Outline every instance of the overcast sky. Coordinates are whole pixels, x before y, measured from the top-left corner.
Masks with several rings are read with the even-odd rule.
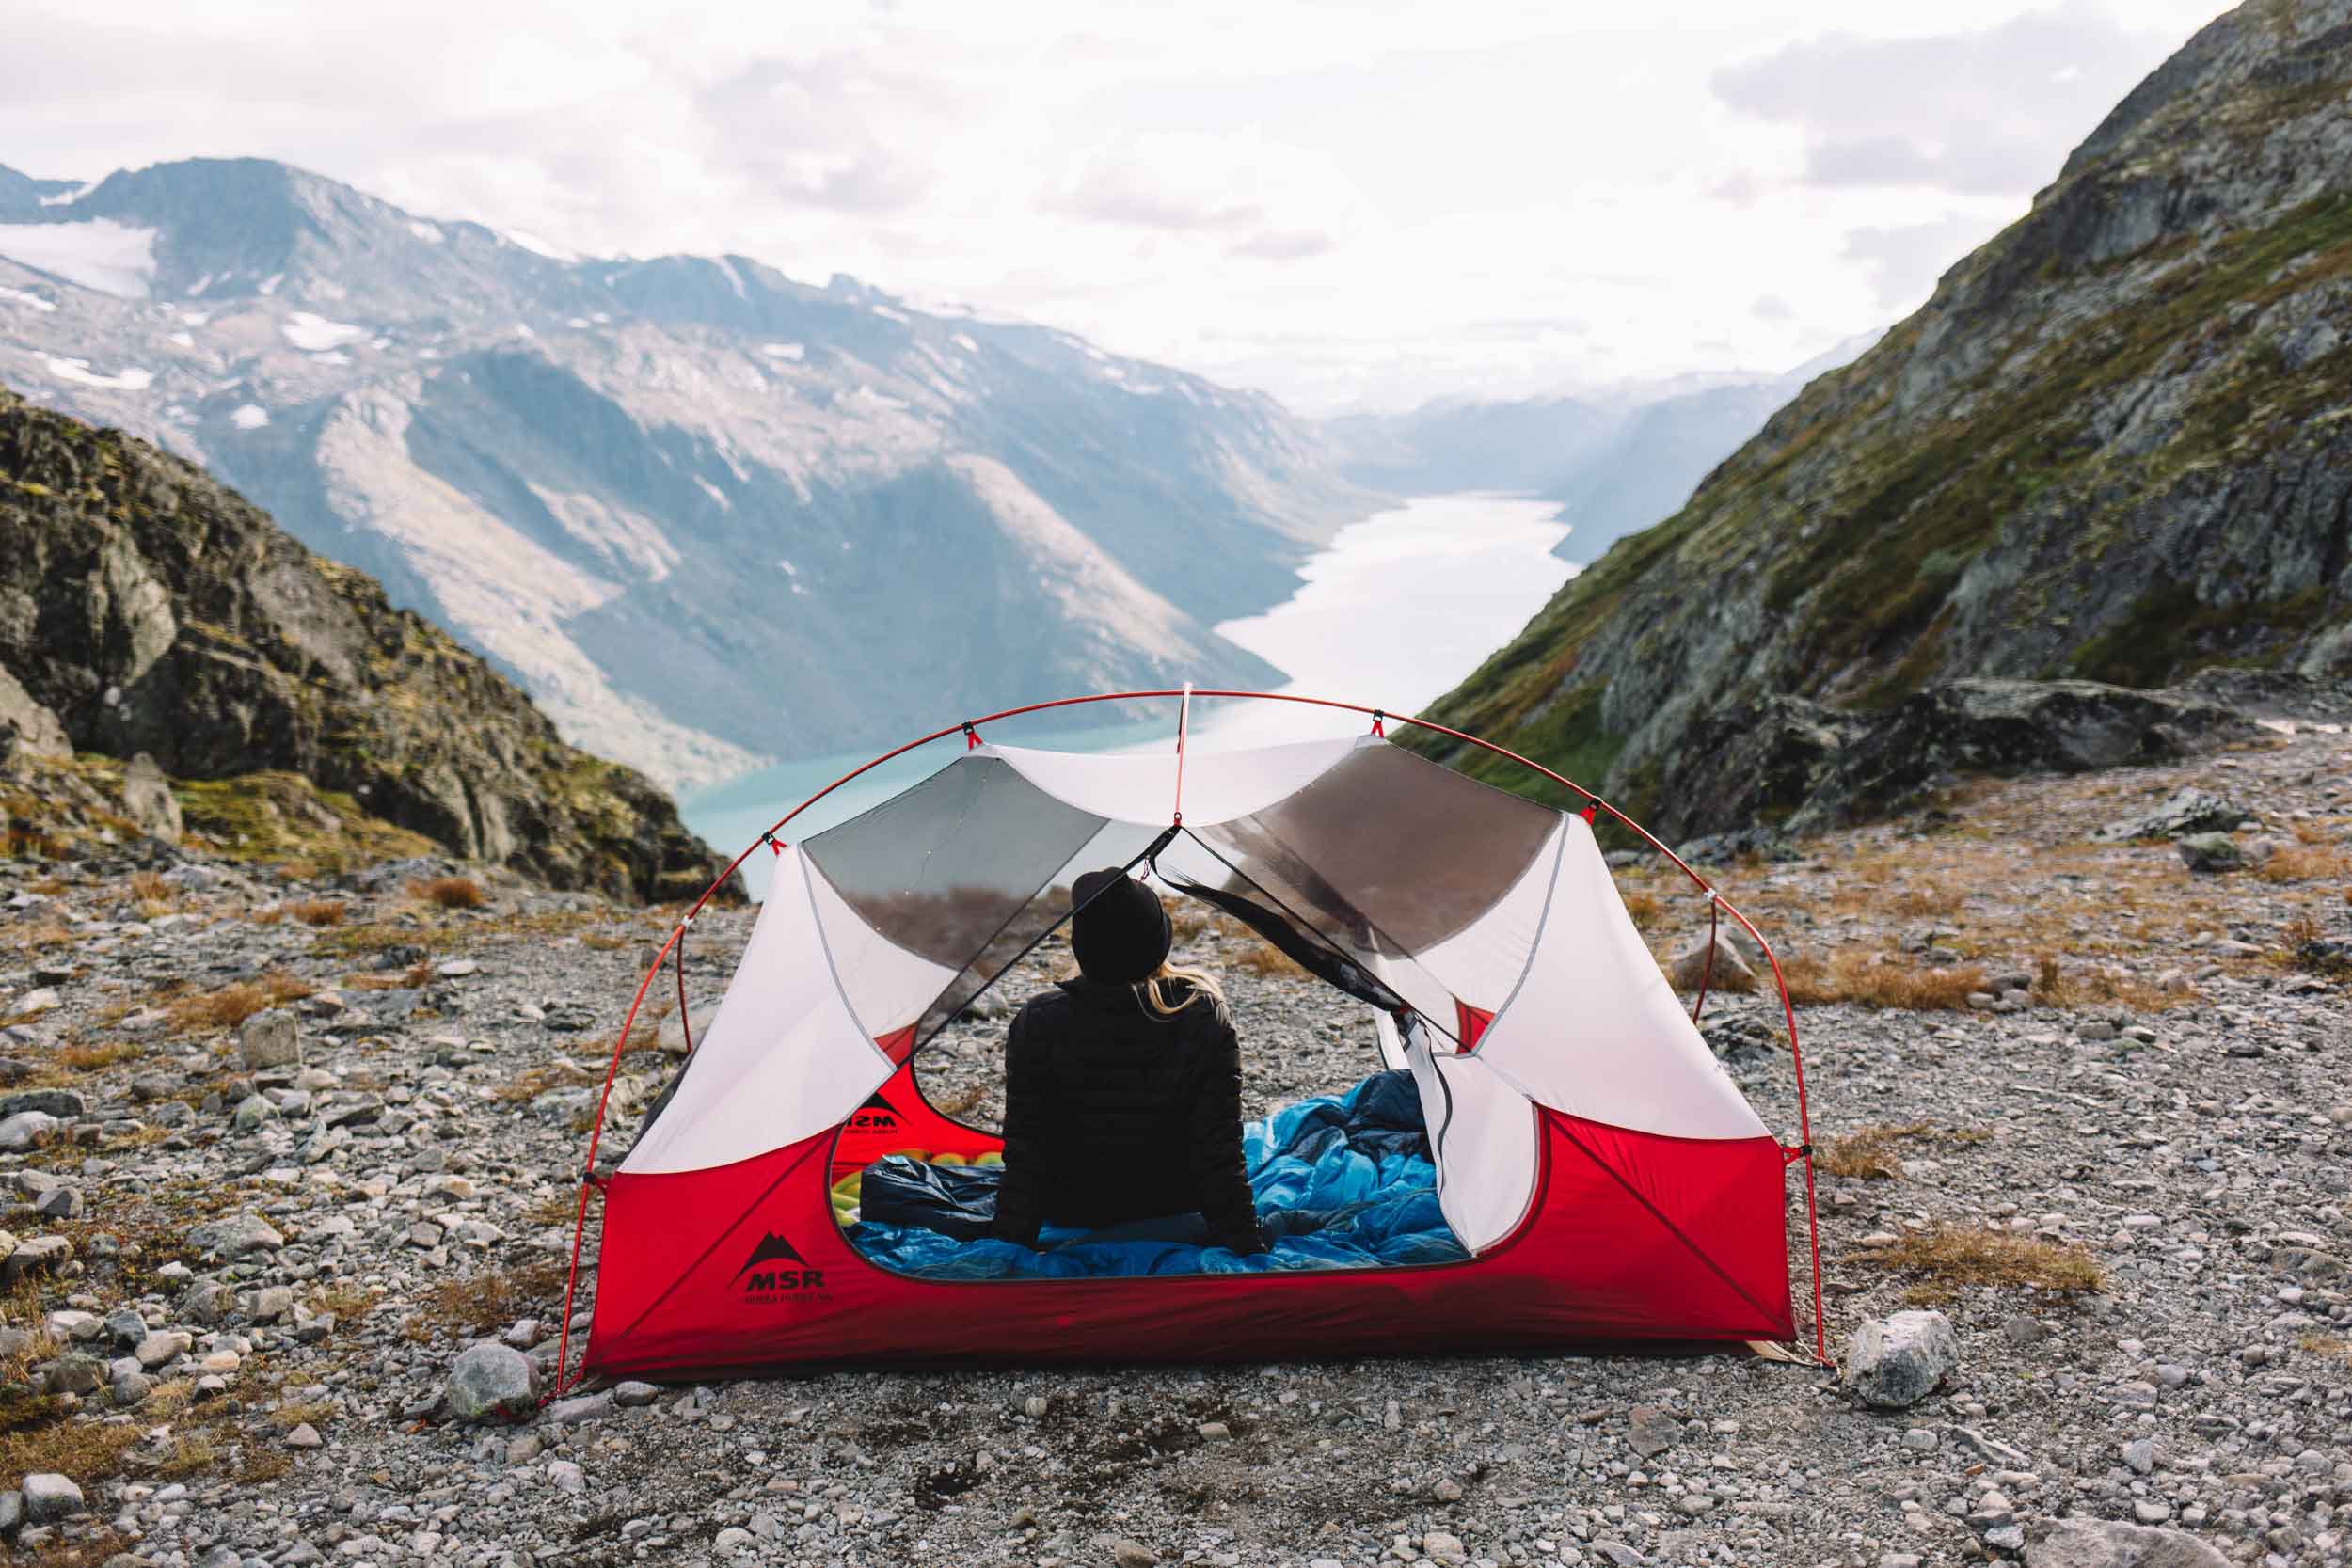
[[[815,283],[841,271],[929,304],[952,301],[1070,327],[1109,347],[1268,389],[1310,413],[1453,394],[1499,396],[1704,369],[1782,369],[1921,303],[1939,271],[2021,213],[2068,151],[2136,82],[2222,8],[2213,0],[1663,0],[1633,7],[1570,0],[1203,0],[767,5],[673,8],[592,0],[405,0],[399,7],[207,0],[203,6],[9,0],[0,162],[39,176],[84,178],[188,154],[259,154],[298,163],[432,216],[470,217],[592,253],[745,252]]]

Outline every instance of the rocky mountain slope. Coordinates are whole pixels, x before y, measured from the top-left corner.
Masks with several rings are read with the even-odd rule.
[[[1783,374],[1708,377],[1657,388],[1518,400],[1435,402],[1401,415],[1343,417],[1328,423],[1346,458],[1345,473],[1363,483],[1409,494],[1511,489],[1559,501],[1571,531],[1553,553],[1577,562],[1592,561],[1621,537],[1675,513],[1703,479],[1814,377],[1851,361],[1876,339],[1867,334]]]
[[[1722,828],[1685,798],[1707,726],[1740,706],[1797,696],[1852,709],[1883,710],[1941,678],[2074,676],[2152,687],[2213,665],[2254,666],[2330,677],[2352,671],[2352,361],[2343,351],[2352,309],[2352,0],[2253,0],[2205,28],[2113,112],[2021,220],[1946,275],[1931,302],[1851,366],[1809,385],[1663,524],[1617,544],[1434,711],[1439,718],[1565,767],[1684,832]]]
[[[0,388],[0,778],[17,776],[7,803],[38,825],[44,771],[67,771],[73,752],[127,758],[149,752],[165,774],[201,782],[277,770],[349,799],[349,812],[410,831],[467,857],[519,867],[556,885],[647,899],[698,893],[719,867],[708,849],[681,827],[673,802],[638,774],[569,747],[522,691],[417,614],[391,609],[380,586],[358,572],[315,556],[205,473],[136,439],[36,408]],[[291,810],[328,811],[306,793]],[[250,808],[265,820],[278,808],[259,802]]]
[[[0,173],[0,378],[44,404],[148,436],[238,485],[318,552],[370,572],[526,686],[572,740],[683,785],[739,771],[771,755],[816,753],[1017,701],[1118,684],[1273,680],[1275,673],[1208,628],[1287,597],[1298,561],[1374,499],[1340,478],[1320,435],[1264,398],[1110,354],[1050,328],[919,309],[845,277],[811,288],[744,257],[582,260],[475,224],[431,221],[275,162],[199,160],[115,174],[87,191]]]

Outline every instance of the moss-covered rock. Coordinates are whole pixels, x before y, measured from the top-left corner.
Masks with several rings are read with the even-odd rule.
[[[0,673],[22,732],[49,743],[23,746],[11,821],[32,824],[44,800],[67,801],[75,780],[120,800],[118,760],[147,752],[174,781],[185,828],[223,853],[310,860],[415,853],[426,840],[465,857],[516,867],[555,885],[647,900],[699,894],[722,864],[679,821],[673,801],[639,775],[570,748],[518,688],[426,621],[392,608],[372,578],[312,555],[253,507],[198,469],[138,440],[36,408],[0,388]],[[49,715],[82,759],[62,758],[38,715]]]

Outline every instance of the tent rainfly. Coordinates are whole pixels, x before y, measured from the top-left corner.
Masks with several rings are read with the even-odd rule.
[[[857,769],[961,732],[967,750],[899,795],[799,844],[778,838],[790,815],[736,859],[772,850],[769,893],[717,1015],[616,1170],[598,1172],[604,1102],[585,1157],[560,1365],[571,1369],[568,1328],[592,1199],[602,1200],[593,1309],[580,1377],[685,1378],[805,1364],[1271,1359],[1455,1350],[1525,1354],[1608,1344],[1696,1345],[1794,1339],[1785,1170],[1803,1164],[1815,1354],[1824,1356],[1811,1163],[1793,1010],[1780,983],[1796,1075],[1799,1142],[1779,1143],[1715,1059],[1626,912],[1594,834],[1599,812],[1672,854],[1582,786],[1472,736],[1355,705],[1281,696],[1372,716],[1372,734],[1186,756],[1189,689],[1068,699],[952,725]],[[897,1149],[982,1156],[999,1140],[934,1111],[915,1076],[918,1050],[1065,912],[1050,891],[1073,868],[1127,863],[1184,893],[1279,912],[1373,1001],[1383,1066],[1410,1069],[1429,1129],[1440,1209],[1467,1260],[1378,1269],[1074,1279],[935,1280],[890,1272],[852,1246],[834,1219],[832,1184]],[[1074,754],[988,744],[976,727],[1047,706],[1179,698],[1175,747],[1153,754]],[[1586,804],[1554,811],[1387,743],[1391,716],[1524,764]],[[1710,906],[1771,951],[1748,920],[1677,858]],[[622,1039],[670,952],[682,951],[690,912],[640,984]]]

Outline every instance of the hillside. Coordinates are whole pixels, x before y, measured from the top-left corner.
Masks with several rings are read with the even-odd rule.
[[[242,805],[258,835],[285,813],[406,830],[462,856],[516,867],[561,888],[594,888],[621,897],[667,898],[698,893],[721,863],[681,826],[672,801],[634,772],[572,749],[518,689],[415,613],[394,610],[373,579],[311,554],[253,507],[199,470],[136,439],[30,406],[0,388],[0,725],[1,803],[37,832],[45,770],[75,771],[73,754],[127,759],[145,752],[196,800],[222,796],[202,781],[255,779]],[[242,847],[225,828],[222,849]]]
[[[337,182],[262,160],[195,160],[116,174],[87,190],[0,172],[0,377],[36,402],[141,435],[235,483],[315,551],[369,572],[526,687],[573,741],[683,787],[744,770],[771,756],[817,754],[1013,702],[1115,685],[1268,681],[1276,673],[1209,628],[1287,597],[1295,566],[1335,529],[1377,503],[1340,476],[1320,434],[1264,397],[1104,352],[1064,332],[914,306],[842,276],[815,288],[742,256],[609,260],[561,256],[537,239],[411,214]]]
[[[2336,677],[2352,669],[2352,362],[2343,352],[2352,309],[2352,0],[2255,0],[2204,29],[2111,114],[2019,221],[1946,275],[1930,303],[1849,367],[1816,380],[1708,479],[1678,514],[1609,550],[1432,713],[1599,783],[1677,833],[1729,827],[1687,798],[1708,724],[1788,696],[1878,713],[1931,684],[1963,676],[2061,677],[2154,687],[2217,665]]]

